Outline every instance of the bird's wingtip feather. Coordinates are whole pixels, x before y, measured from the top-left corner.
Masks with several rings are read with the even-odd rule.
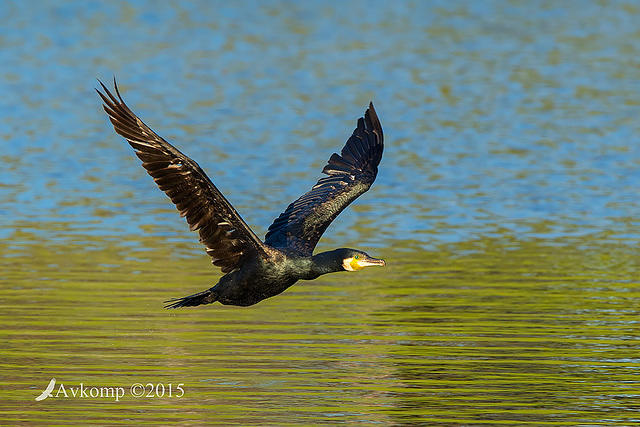
[[[114,74],[113,78],[114,86],[116,93],[120,101],[124,104],[124,102],[120,94],[116,79],[115,74]]]

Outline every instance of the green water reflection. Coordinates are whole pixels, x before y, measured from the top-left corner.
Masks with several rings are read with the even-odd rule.
[[[183,255],[175,256],[172,244],[154,238],[130,240],[76,236],[72,241],[34,243],[32,234],[18,231],[0,246],[3,344],[1,352],[4,422],[45,421],[58,417],[68,421],[103,423],[230,422],[271,424],[322,423],[338,421],[396,423],[486,423],[587,424],[629,422],[637,417],[639,346],[636,336],[639,294],[639,249],[628,241],[603,234],[553,241],[520,241],[507,234],[494,238],[444,245],[432,251],[408,249],[403,241],[375,253],[389,260],[385,271],[336,274],[296,285],[283,294],[249,308],[218,306],[172,311],[163,310],[161,301],[202,289],[217,279],[217,273],[195,244],[181,244]],[[180,398],[135,398],[127,394],[120,402],[99,398],[34,400],[52,377],[68,385],[129,386],[134,383],[184,383],[185,395]]]

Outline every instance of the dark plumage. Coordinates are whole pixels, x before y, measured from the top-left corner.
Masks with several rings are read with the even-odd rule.
[[[341,271],[355,271],[370,265],[386,265],[383,260],[373,258],[361,251],[344,248],[312,255],[316,244],[333,219],[354,200],[369,189],[375,179],[383,151],[383,132],[372,103],[339,154],[334,153],[322,171],[329,176],[320,179],[313,188],[288,206],[269,228],[264,243],[259,239],[196,163],[159,136],[139,119],[123,101],[114,79],[115,97],[101,81],[102,92],[97,90],[116,132],[125,138],[142,161],[142,165],[176,206],[181,215],[185,216],[191,230],[197,231],[213,264],[220,267],[225,274],[216,285],[205,291],[185,297],[168,301],[167,309],[219,302],[223,304],[248,306],[280,293],[299,280],[312,280],[323,274]]]

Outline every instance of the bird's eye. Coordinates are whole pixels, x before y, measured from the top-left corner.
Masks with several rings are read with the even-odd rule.
[[[356,260],[359,259],[359,255],[355,255],[354,257]]]

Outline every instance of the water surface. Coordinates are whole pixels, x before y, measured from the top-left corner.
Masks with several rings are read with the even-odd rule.
[[[226,423],[278,425],[308,423],[443,424],[628,425],[637,421],[640,395],[637,325],[640,303],[639,259],[640,103],[640,9],[624,2],[480,2],[263,3],[167,2],[98,3],[43,2],[37,7],[10,2],[0,9],[0,77],[0,313],[3,343],[0,353],[0,413],[4,423],[183,424]],[[143,171],[131,150],[112,130],[93,91],[96,77],[109,81],[115,73],[126,101],[151,127],[196,160],[260,236],[289,202],[311,187],[330,154],[341,147],[371,99],[386,130],[385,152],[376,185],[331,225],[318,250],[353,246],[388,260],[386,269],[331,275],[296,285],[281,295],[249,308],[215,306],[172,311],[162,310],[162,301],[206,289],[220,276],[172,206]],[[55,398],[33,401],[53,376],[66,385],[129,387],[134,383],[183,384],[184,396],[168,398]]]

